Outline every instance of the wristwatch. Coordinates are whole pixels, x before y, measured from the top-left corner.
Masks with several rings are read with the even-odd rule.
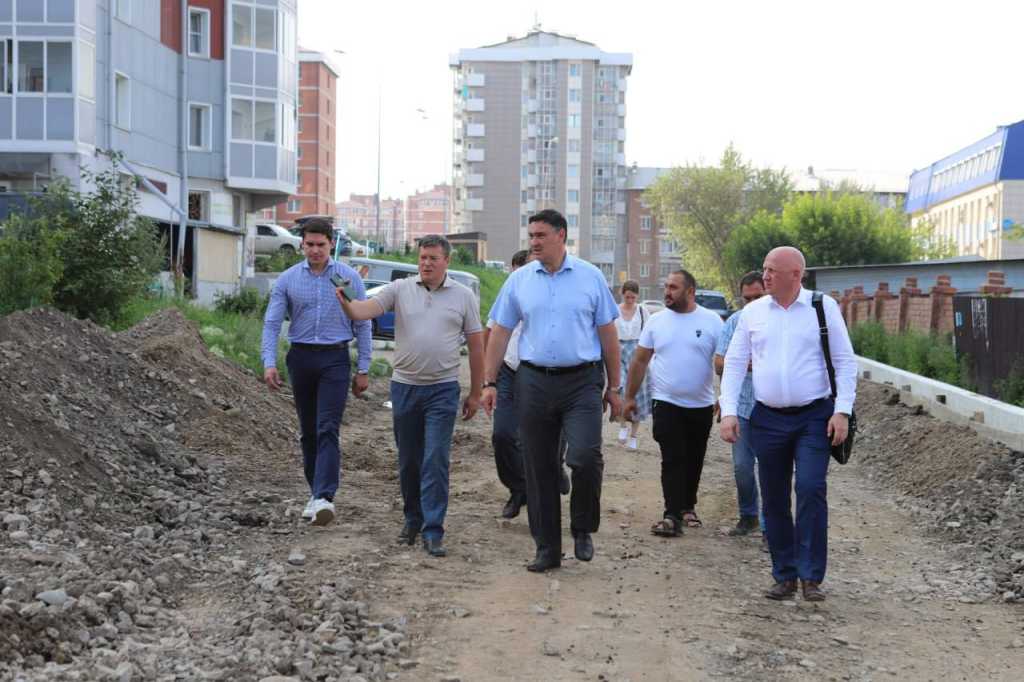
[[[364,376],[369,374],[369,371],[367,370],[358,370],[357,373],[357,375],[364,375]]]
[[[482,386],[482,389],[493,388],[497,388],[498,384],[494,381],[489,381],[491,382],[484,382]]]

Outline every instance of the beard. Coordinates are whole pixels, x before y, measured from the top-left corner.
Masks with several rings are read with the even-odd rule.
[[[670,302],[666,301],[666,308],[674,312],[680,313],[685,312],[687,306],[685,299],[677,299]]]

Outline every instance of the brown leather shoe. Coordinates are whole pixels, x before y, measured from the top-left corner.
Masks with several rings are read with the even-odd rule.
[[[826,597],[825,593],[820,588],[820,583],[809,581],[801,581],[804,600],[810,602],[820,602],[825,601]]]
[[[765,597],[773,600],[780,601],[790,599],[795,596],[797,589],[797,580],[786,580],[778,582],[770,589],[764,593]]]

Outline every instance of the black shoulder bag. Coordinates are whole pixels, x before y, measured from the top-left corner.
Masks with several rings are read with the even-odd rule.
[[[837,395],[837,388],[834,365],[831,359],[828,328],[824,311],[822,292],[815,291],[812,296],[812,305],[816,311],[819,328],[821,345],[825,361],[831,389],[831,395],[834,401]],[[848,433],[846,439],[839,445],[831,446],[831,456],[840,464],[846,464],[850,459],[857,426],[856,413],[852,409],[848,419]]]

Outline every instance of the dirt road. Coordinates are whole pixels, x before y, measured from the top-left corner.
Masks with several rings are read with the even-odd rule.
[[[1019,679],[1024,672],[1024,616],[1020,606],[981,602],[980,575],[926,536],[890,494],[872,487],[857,464],[833,468],[830,483],[831,506],[829,600],[822,605],[770,602],[759,595],[770,583],[768,556],[760,551],[759,538],[733,539],[724,534],[736,515],[729,449],[713,434],[698,508],[706,526],[677,539],[655,538],[647,530],[660,513],[659,455],[645,427],[639,452],[628,452],[615,442],[615,426],[606,427],[602,529],[595,537],[597,557],[588,565],[569,557],[560,570],[537,576],[523,569],[534,550],[524,514],[510,522],[498,518],[505,494],[495,477],[489,444],[489,420],[482,415],[457,427],[452,467],[452,495],[448,528],[449,557],[441,561],[391,543],[402,521],[395,483],[361,475],[349,476],[341,523],[325,532],[308,535],[303,547],[323,566],[371,554],[366,587],[382,617],[408,616],[417,661],[414,679],[516,680],[857,679]],[[388,415],[383,410],[374,416],[386,431]],[[365,491],[376,501],[367,506]]]
[[[350,401],[343,428],[344,474],[335,525],[314,530],[298,518],[307,493],[299,465],[293,409],[286,395],[269,395],[259,381],[206,350],[197,330],[171,310],[120,336],[48,311],[0,317],[0,680],[266,680],[365,682],[372,680],[624,680],[777,679],[1018,680],[1024,678],[1024,513],[1024,458],[900,404],[895,394],[863,383],[858,404],[864,436],[853,464],[831,470],[829,600],[821,605],[770,602],[759,596],[771,579],[758,539],[725,536],[736,515],[729,450],[713,434],[698,509],[706,526],[676,539],[654,538],[647,529],[660,515],[659,458],[645,424],[638,453],[614,443],[615,426],[606,427],[603,517],[593,563],[566,559],[559,570],[537,576],[524,570],[534,551],[524,515],[510,522],[498,517],[506,495],[495,475],[486,416],[456,426],[445,560],[394,543],[402,519],[386,381],[374,381],[369,399]],[[45,362],[38,362],[39,339],[45,340]]]

